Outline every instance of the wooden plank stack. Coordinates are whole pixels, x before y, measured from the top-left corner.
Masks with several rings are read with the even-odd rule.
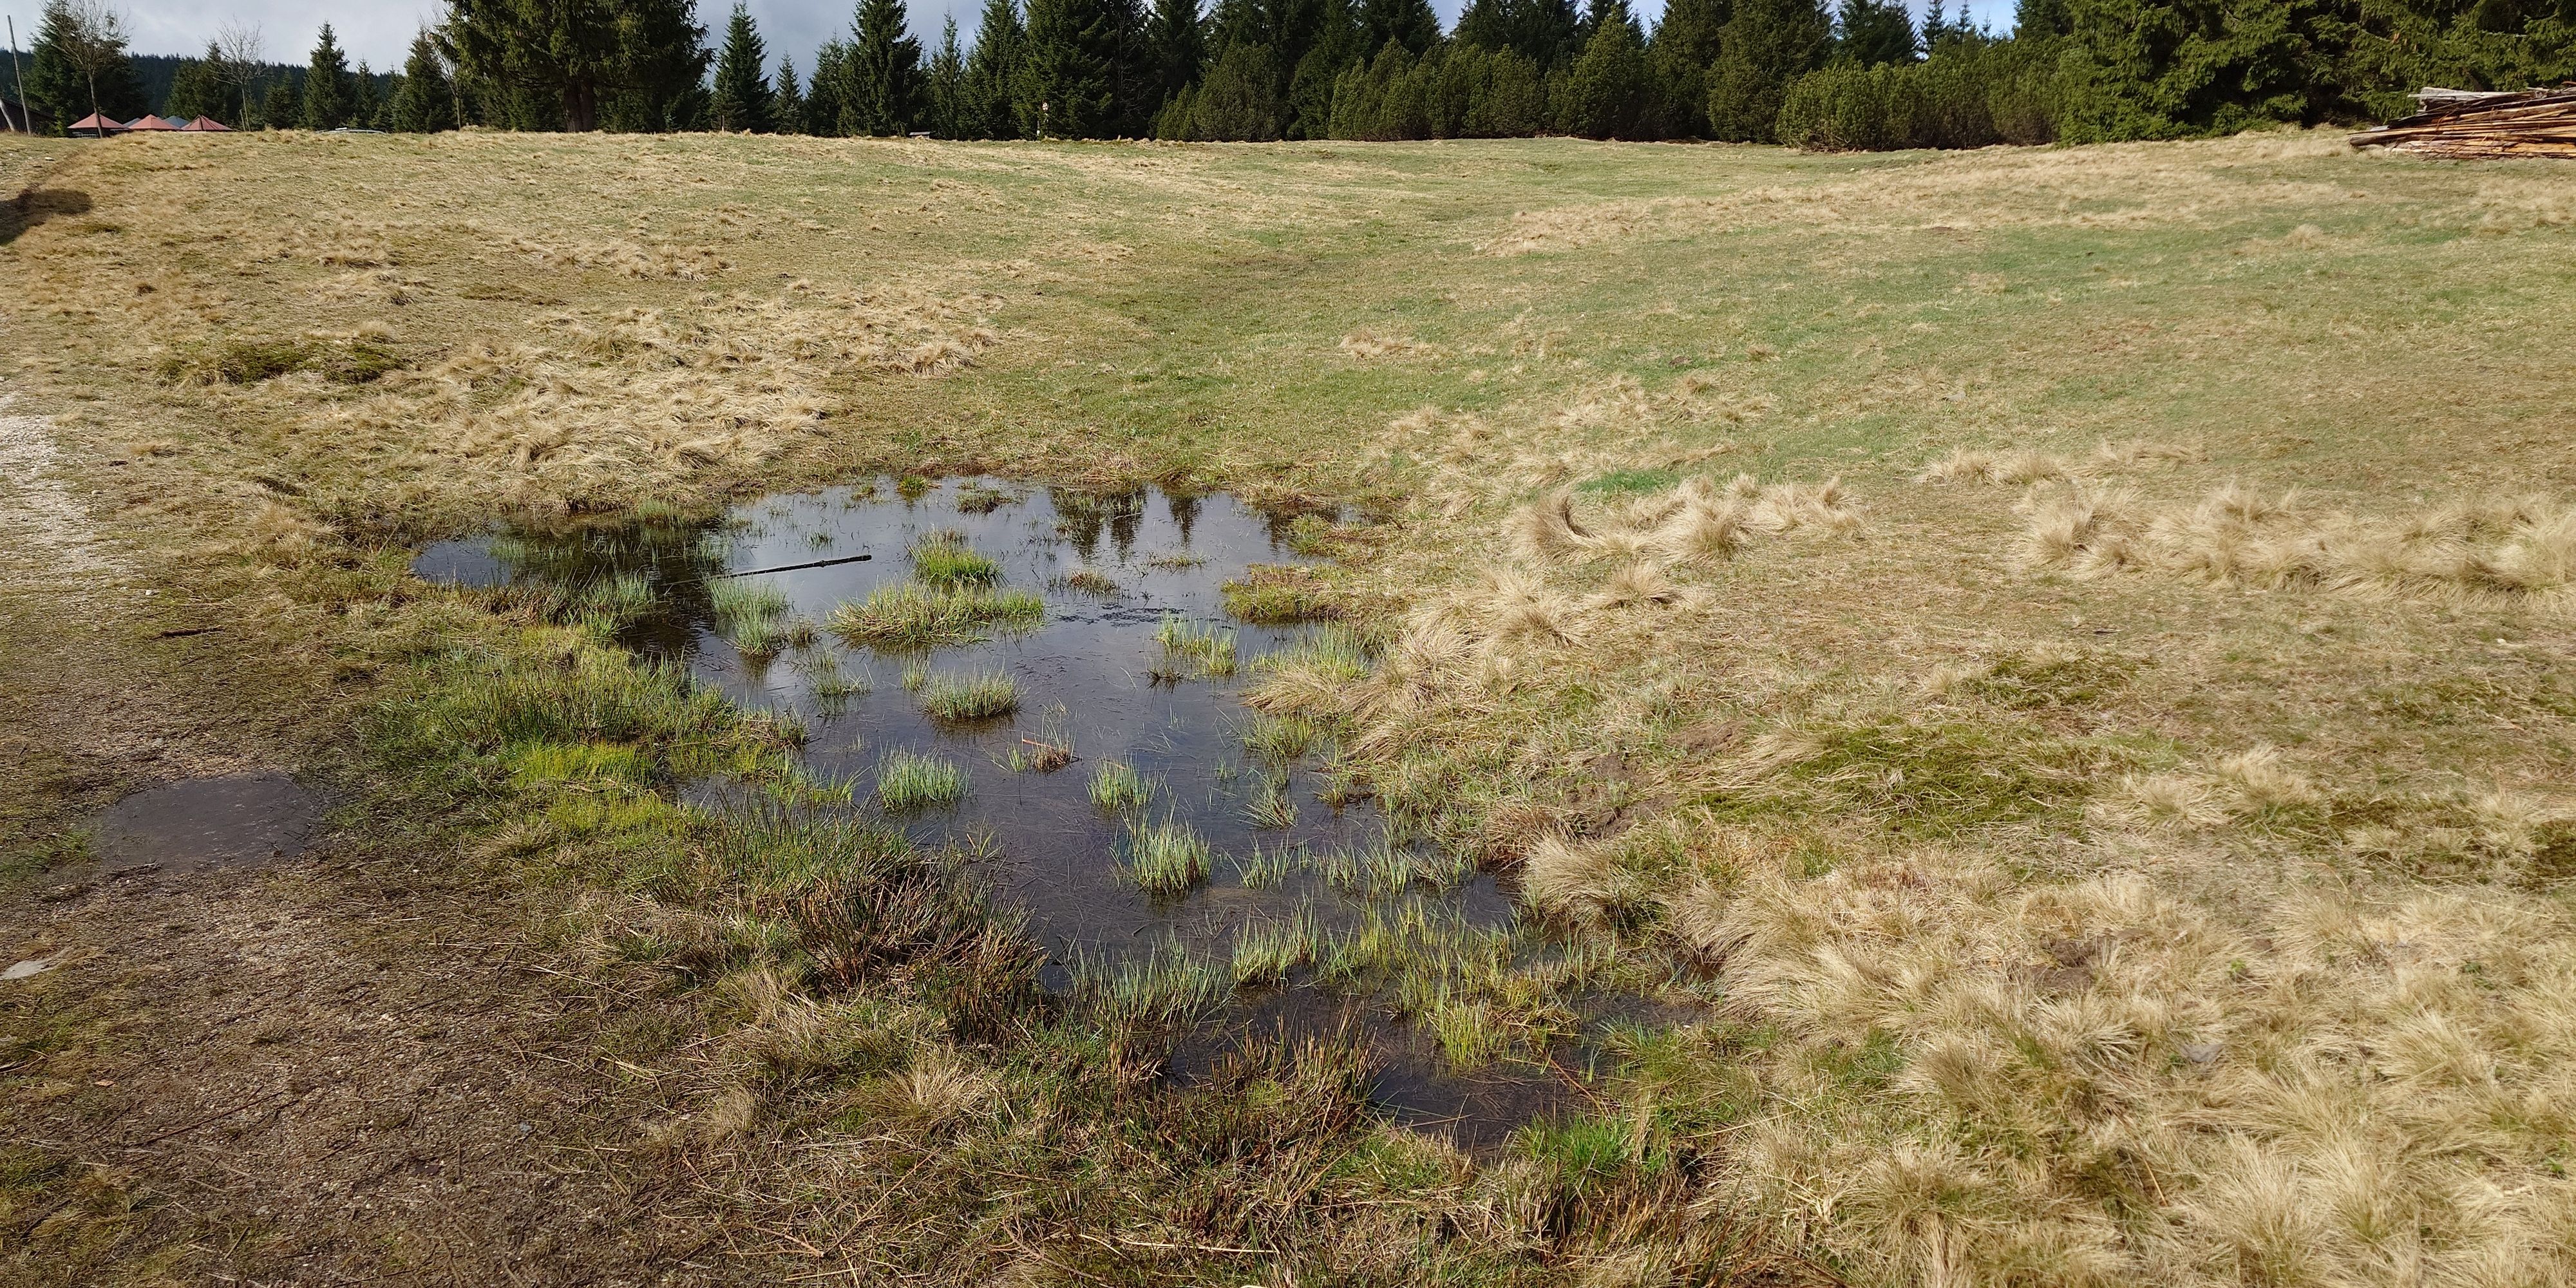
[[[2386,148],[2418,155],[2471,159],[2527,157],[2576,158],[2576,82],[2561,87],[2499,92],[2484,92],[2429,88],[2417,91],[2418,113],[2351,137],[2354,146]]]

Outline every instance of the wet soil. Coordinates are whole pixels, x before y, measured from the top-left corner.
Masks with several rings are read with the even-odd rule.
[[[183,780],[135,793],[102,812],[92,825],[90,842],[96,869],[108,872],[147,867],[173,874],[298,856],[306,852],[323,823],[324,799],[285,774],[272,771]]]
[[[493,917],[489,892],[414,885],[395,872],[330,873],[292,865],[108,878],[70,898],[22,900],[0,908],[0,954],[46,959],[49,970],[0,984],[0,1069],[7,1072],[0,1282],[36,1284],[160,1281],[647,1284],[757,1277],[710,1240],[724,1219],[679,1181],[629,1166],[639,1121],[678,1099],[605,1058],[622,1031],[688,1023],[686,1008],[640,975],[627,986],[529,948],[526,927]]]

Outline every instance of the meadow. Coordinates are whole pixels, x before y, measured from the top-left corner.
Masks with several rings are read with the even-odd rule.
[[[323,872],[266,877],[281,899],[425,869],[562,972],[655,998],[651,1032],[603,1030],[592,1065],[620,1080],[589,1165],[623,1193],[689,1177],[679,1245],[747,1277],[844,1269],[959,1282],[2532,1284],[2576,1279],[2576,797],[2569,788],[2576,505],[2564,339],[2576,317],[2576,187],[2546,162],[2457,165],[2358,154],[2326,131],[2182,143],[1855,156],[1551,139],[1410,144],[1054,145],[731,137],[283,134],[0,143],[24,194],[0,239],[9,503],[0,553],[9,903],[79,861],[87,813],[174,770],[275,763],[339,785],[347,840]],[[504,520],[670,511],[874,474],[987,473],[1079,490],[1224,489],[1281,512],[1328,565],[1241,586],[1244,614],[1338,622],[1306,652],[1253,659],[1254,705],[1445,856],[1498,875],[1556,951],[1535,961],[1422,917],[1333,944],[1290,925],[1218,963],[1157,961],[1054,997],[964,857],[797,822],[796,730],[637,664],[555,605],[410,578],[414,550]],[[1366,975],[1455,1058],[1546,1066],[1579,1037],[1605,1056],[1565,1075],[1581,1104],[1481,1152],[1381,1121],[1367,1103],[1364,1053],[1303,1041],[1166,1080],[1168,1049],[1244,982],[1309,968]],[[214,1235],[149,1197],[156,1174],[24,1146],[7,1156],[16,1270],[37,1281],[261,1268],[288,1216]],[[94,1061],[184,1047],[197,1018],[78,993],[60,974],[9,1005],[20,1113],[77,1115]],[[916,549],[925,588],[826,625],[854,633],[949,630],[986,587],[969,551]],[[1187,889],[1208,870],[1192,836],[1117,855],[1144,889]],[[732,817],[682,804],[675,785],[717,774],[782,804]],[[987,676],[934,675],[919,688],[964,718],[1009,709]],[[1603,1029],[1577,1003],[1611,986],[1656,1005]],[[953,769],[908,763],[904,804],[954,796]],[[1211,668],[1218,644],[1173,626],[1172,653]],[[352,1265],[418,1264],[397,1233]]]

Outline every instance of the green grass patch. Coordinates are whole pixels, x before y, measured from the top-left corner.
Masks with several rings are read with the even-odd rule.
[[[1231,676],[1237,671],[1239,663],[1235,631],[1189,622],[1176,614],[1165,614],[1155,636],[1169,660],[1180,662],[1202,677]]]
[[[1001,632],[1026,632],[1045,621],[1044,601],[1032,592],[979,585],[930,587],[908,582],[877,588],[864,602],[840,604],[827,619],[826,627],[852,645],[922,648],[979,641]]]
[[[1244,923],[1236,928],[1231,947],[1231,973],[1236,988],[1283,985],[1291,971],[1312,964],[1323,949],[1324,940],[1311,907],[1302,907],[1289,918]]]
[[[2122,689],[2141,665],[2138,660],[2108,653],[2042,658],[2016,652],[2001,657],[1986,673],[1960,685],[1960,691],[2006,708],[2021,710],[2095,705]]]
[[[2102,750],[2059,739],[2019,724],[2001,721],[1892,721],[1801,730],[1806,743],[1780,773],[1789,784],[1820,790],[1882,819],[1892,829],[1909,835],[1938,836],[1976,827],[2036,820],[2074,808],[2111,765]],[[1798,807],[1794,794],[1757,792],[1732,804],[1758,812]]]
[[[1148,804],[1155,793],[1154,785],[1131,766],[1123,762],[1104,760],[1096,763],[1088,788],[1089,799],[1096,808],[1113,813],[1128,813],[1141,809]]]
[[[402,358],[387,346],[361,339],[341,342],[312,342],[296,340],[245,340],[187,347],[163,358],[158,371],[164,381],[182,385],[255,384],[300,371],[312,371],[330,381],[343,384],[369,384],[404,365]]]
[[[889,812],[904,812],[953,805],[964,797],[967,785],[964,771],[956,762],[900,749],[886,753],[878,763],[876,793],[880,805]]]
[[[1020,705],[1015,679],[1006,672],[993,671],[967,674],[942,673],[929,675],[914,687],[923,710],[935,720],[958,723],[1007,715]]]
[[[1681,478],[1677,471],[1666,468],[1650,469],[1619,469],[1597,475],[1579,484],[1577,490],[1586,493],[1617,495],[1635,494],[1662,491],[1677,486]]]
[[[1227,580],[1220,589],[1227,614],[1253,624],[1278,624],[1339,619],[1346,611],[1316,574],[1302,567],[1279,565],[1252,565],[1242,578]]]
[[[1210,869],[1210,851],[1205,839],[1185,823],[1168,819],[1131,827],[1123,848],[1120,869],[1123,876],[1142,890],[1161,898],[1184,894],[1206,880]]]
[[[1001,580],[1002,570],[998,560],[971,547],[963,534],[952,531],[938,531],[921,536],[912,543],[909,552],[914,577],[924,583],[942,587],[995,584]]]

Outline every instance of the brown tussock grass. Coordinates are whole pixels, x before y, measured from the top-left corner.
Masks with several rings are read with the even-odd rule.
[[[1441,353],[1439,347],[1408,337],[1392,335],[1362,329],[1343,336],[1337,346],[1340,351],[1354,358],[1361,359],[1433,357]]]
[[[1603,559],[1680,563],[1731,558],[1751,535],[1778,536],[1807,526],[1847,535],[1863,521],[1854,500],[1838,478],[1815,484],[1792,482],[1764,486],[1748,474],[1739,474],[1722,486],[1705,477],[1692,478],[1667,491],[1618,504],[1598,506],[1588,518],[1577,514],[1575,491],[1562,488],[1514,510],[1507,525],[1514,550],[1522,558],[1545,565]]]
[[[2433,506],[2392,520],[2310,506],[2294,491],[2266,493],[2235,482],[2219,487],[2189,507],[2143,508],[2133,492],[2072,483],[2033,490],[2017,507],[2027,519],[2017,550],[2026,566],[2065,568],[2086,577],[2133,569],[2152,569],[2211,582],[2271,588],[2302,586],[2329,590],[2545,596],[2556,602],[2576,575],[2576,508],[2545,498],[2493,499]]]
[[[2496,1106],[2556,1116],[2576,1107],[2576,1080],[2562,1071],[2575,970],[2563,909],[2504,892],[2435,892],[2387,899],[2291,893],[2258,912],[2277,951],[2257,955],[2237,930],[2131,876],[2032,888],[1981,862],[1912,855],[1858,864],[1806,882],[1757,865],[1731,900],[1700,889],[1688,933],[1723,952],[1733,993],[1815,1055],[1892,1037],[1909,1058],[1868,1115],[1780,1114],[1748,1123],[1727,1185],[1836,1248],[1875,1282],[1978,1279],[2013,1265],[2040,1283],[2243,1282],[2254,1257],[2263,1282],[2388,1283],[2392,1263],[2496,1282],[2551,1282],[2575,1269],[2564,1211],[2576,1191],[2565,1178],[2537,1174],[2500,1192],[2444,1150],[2530,1157],[2531,1138],[2489,1126]],[[1791,1058],[1772,1067],[1786,1101],[1855,1103],[1832,1067]],[[2126,1223],[2103,1204],[2114,1193],[2171,1214],[2170,1221]],[[2492,953],[2505,981],[2492,991],[2453,972]]]

